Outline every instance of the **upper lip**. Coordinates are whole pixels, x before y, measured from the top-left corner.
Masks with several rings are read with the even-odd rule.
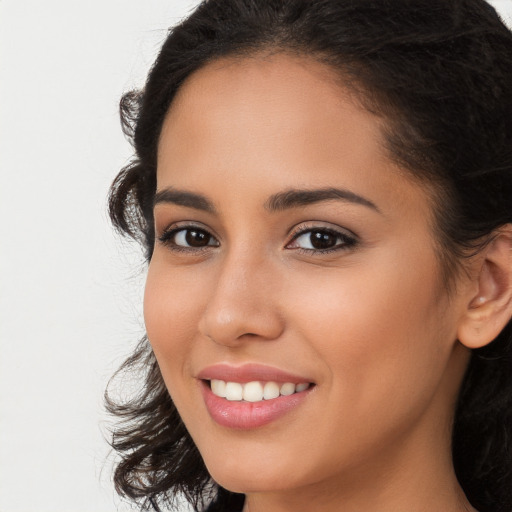
[[[214,379],[232,382],[244,383],[256,381],[287,383],[292,383],[296,384],[303,383],[312,383],[312,380],[307,377],[296,375],[271,366],[253,363],[250,363],[239,366],[235,366],[223,363],[208,366],[203,369],[197,374],[197,378],[203,380],[210,380]]]

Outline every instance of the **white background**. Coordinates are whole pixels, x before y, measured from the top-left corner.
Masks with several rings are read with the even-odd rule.
[[[105,439],[107,417],[103,410],[102,395],[108,379],[143,333],[141,302],[144,272],[140,250],[114,236],[108,223],[105,205],[108,187],[115,174],[129,159],[132,152],[119,127],[117,107],[121,93],[141,85],[169,26],[174,24],[198,2],[194,0],[90,0],[84,3],[67,0],[0,0],[0,368],[0,512],[110,512],[130,509],[115,497],[110,479],[111,459]],[[512,19],[512,0],[493,1],[509,23]]]

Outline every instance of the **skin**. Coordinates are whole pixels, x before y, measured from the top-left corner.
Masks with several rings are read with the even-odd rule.
[[[166,118],[159,143],[157,189],[188,191],[205,197],[216,211],[162,201],[155,206],[156,235],[164,238],[170,230],[192,226],[212,235],[204,248],[184,248],[183,235],[157,240],[148,273],[144,304],[147,333],[169,391],[213,478],[229,490],[246,493],[246,510],[282,512],[319,511],[473,511],[455,479],[450,452],[451,423],[456,396],[468,361],[468,351],[456,339],[475,288],[473,280],[459,276],[456,294],[450,297],[443,286],[433,230],[431,195],[394,163],[386,152],[379,119],[361,109],[325,66],[307,58],[281,54],[213,62],[192,75],[181,88]],[[197,374],[206,366],[218,363],[238,364],[263,363],[306,377],[316,385],[303,404],[281,418],[261,428],[239,431],[220,426],[210,418],[199,389]],[[347,190],[374,204],[332,199],[270,212],[266,205],[271,196],[292,189],[322,189],[330,187]],[[341,233],[330,252],[312,251],[308,229],[331,229]]]

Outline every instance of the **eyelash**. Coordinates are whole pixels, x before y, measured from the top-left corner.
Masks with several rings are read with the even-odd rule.
[[[359,242],[357,238],[354,234],[345,232],[331,228],[318,226],[306,225],[302,224],[295,228],[290,241],[286,244],[286,248],[297,251],[302,254],[328,254],[333,252],[349,250],[355,247]],[[202,227],[194,225],[182,225],[168,228],[158,237],[159,242],[176,252],[195,253],[199,253],[208,250],[212,247],[218,247],[220,242],[206,229]],[[332,247],[321,249],[297,247],[289,247],[301,237],[309,233],[313,234],[314,232],[328,235],[336,238],[336,244]],[[215,244],[210,244],[198,247],[178,245],[175,241],[175,237],[180,233],[185,233],[190,231],[194,231],[206,234],[211,240],[215,240]]]
[[[158,239],[161,243],[173,251],[177,252],[194,253],[202,252],[212,247],[218,247],[218,240],[216,245],[208,245],[200,247],[189,247],[176,244],[175,240],[175,236],[182,232],[193,231],[205,233],[207,235],[212,239],[216,240],[214,236],[206,229],[200,226],[192,225],[181,225],[165,229]]]
[[[302,224],[295,229],[291,240],[287,243],[287,247],[304,235],[316,233],[326,234],[336,238],[336,243],[333,247],[322,249],[314,249],[298,247],[292,249],[304,254],[327,254],[335,252],[348,250],[355,247],[358,243],[357,237],[351,233],[350,234],[344,231],[326,227],[306,225]]]

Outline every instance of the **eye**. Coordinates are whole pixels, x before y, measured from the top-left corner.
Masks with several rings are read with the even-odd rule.
[[[324,253],[336,250],[346,249],[353,246],[357,243],[356,239],[348,234],[325,228],[315,228],[301,231],[295,236],[287,247],[293,249],[300,249],[309,252],[320,252]]]
[[[187,227],[180,227],[166,231],[159,237],[159,241],[177,250],[189,250],[205,248],[209,246],[219,246],[218,242],[207,230],[192,226]]]

